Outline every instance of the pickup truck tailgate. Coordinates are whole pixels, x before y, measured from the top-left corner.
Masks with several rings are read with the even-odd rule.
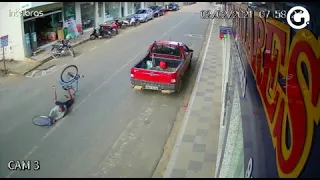
[[[171,84],[171,80],[175,78],[173,77],[175,73],[176,72],[160,72],[151,70],[141,69],[136,69],[135,67],[133,74],[134,72],[134,79],[139,80],[147,81],[152,82],[168,84]]]

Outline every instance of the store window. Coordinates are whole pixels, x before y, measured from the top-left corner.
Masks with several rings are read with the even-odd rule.
[[[134,12],[136,12],[139,8],[140,10],[141,5],[140,2],[134,2]]]
[[[72,19],[70,18],[76,19],[75,6],[75,2],[64,2],[63,7],[64,18],[65,20]]]
[[[120,14],[120,3],[118,2],[106,2],[105,5],[105,17],[106,15],[105,19],[106,21],[110,21],[114,19],[114,18],[118,18]]]
[[[84,3],[80,5],[81,12],[82,28],[85,29],[91,28],[94,27],[95,23],[95,6],[94,2],[89,2],[91,3]]]
[[[112,6],[111,2],[105,2],[105,22],[112,21],[113,19],[113,18],[110,14],[110,13],[112,10]]]
[[[24,30],[27,35],[30,40],[30,47],[32,51],[36,51],[38,48],[47,44],[55,41],[59,38],[58,31],[62,29],[63,24],[62,19],[62,12],[63,11],[60,10],[56,11],[49,11],[45,12],[43,16],[39,17],[25,18],[24,21]],[[64,37],[59,37],[62,38]]]
[[[128,15],[130,15],[134,13],[133,10],[133,2],[128,2]]]

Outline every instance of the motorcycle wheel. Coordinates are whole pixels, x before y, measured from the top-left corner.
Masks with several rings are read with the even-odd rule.
[[[54,54],[52,55],[54,59],[56,59],[60,57],[60,54]]]
[[[52,57],[55,59],[59,58],[60,56],[60,54],[59,54],[57,49],[55,47],[52,51],[53,53]]]
[[[96,38],[96,36],[94,35],[90,35],[90,40],[95,40]]]

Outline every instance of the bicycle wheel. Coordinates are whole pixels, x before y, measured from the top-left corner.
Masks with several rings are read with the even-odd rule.
[[[38,126],[51,126],[52,124],[52,123],[51,119],[47,116],[36,116],[32,118],[33,125],[34,124]]]
[[[76,65],[70,65],[66,67],[65,67],[62,72],[60,78],[62,82],[67,83],[74,81],[77,77],[78,73],[78,69]]]

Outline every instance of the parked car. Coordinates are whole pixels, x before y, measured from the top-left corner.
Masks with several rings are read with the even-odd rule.
[[[148,8],[144,8],[142,9],[138,9],[134,15],[134,17],[138,19],[139,21],[143,22],[147,22],[149,20],[154,19],[153,13],[152,9]]]
[[[179,3],[170,3],[168,6],[169,11],[178,11],[180,8],[178,4]]]
[[[172,41],[161,40],[157,41],[150,45],[148,53],[145,58],[141,60],[131,68],[131,82],[132,88],[139,90],[146,89],[160,91],[163,93],[167,93],[180,92],[182,85],[183,78],[187,71],[191,66],[191,61],[193,54],[193,50],[188,48],[184,43]]]
[[[154,17],[158,17],[164,15],[165,11],[164,7],[160,6],[152,6],[149,8],[153,10]]]

